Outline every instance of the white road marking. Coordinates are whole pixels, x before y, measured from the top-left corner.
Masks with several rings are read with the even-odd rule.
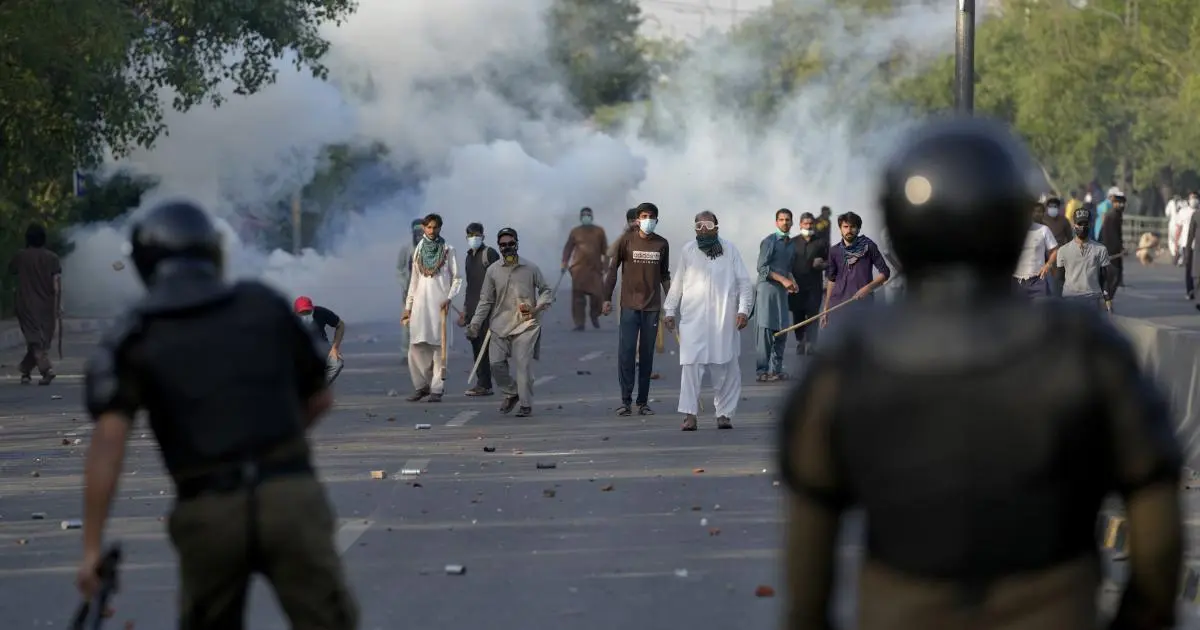
[[[344,554],[349,548],[353,546],[362,535],[373,525],[373,521],[365,521],[360,519],[348,522],[338,529],[335,540],[339,555]]]
[[[579,358],[579,361],[584,362],[595,360],[603,355],[603,351],[595,351],[584,355]]]
[[[459,427],[464,425],[471,419],[479,414],[479,411],[465,411],[458,414],[448,421],[445,426],[450,427]]]
[[[536,379],[533,384],[535,386],[540,386],[553,380],[557,377],[549,374],[548,376],[543,376]]]

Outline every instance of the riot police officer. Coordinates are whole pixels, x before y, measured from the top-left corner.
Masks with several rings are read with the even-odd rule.
[[[202,208],[185,202],[170,202],[150,210],[132,229],[130,255],[148,292],[106,337],[86,368],[85,403],[95,423],[85,468],[84,553],[77,584],[86,597],[96,588],[95,572],[104,530],[123,461],[125,444],[138,411],[144,409],[177,493],[167,532],[179,557],[181,582],[179,627],[189,630],[237,630],[242,628],[249,577],[259,572],[271,583],[294,629],[351,630],[357,626],[357,606],[346,586],[339,556],[333,545],[335,516],[314,470],[306,433],[333,403],[325,382],[325,362],[313,339],[282,296],[258,282],[225,283],[222,279],[223,257],[220,234]]]
[[[1060,302],[1022,303],[1012,296],[1009,278],[1021,251],[1035,195],[1027,179],[1035,169],[1033,159],[1003,125],[978,119],[950,119],[929,124],[915,132],[886,166],[880,201],[894,249],[908,276],[908,300],[861,314],[827,350],[819,354],[789,399],[783,423],[780,467],[790,491],[787,531],[788,630],[827,629],[840,514],[860,507],[866,519],[865,556],[859,581],[858,629],[1094,630],[1100,625],[1095,596],[1102,575],[1094,531],[1102,500],[1115,491],[1126,500],[1131,540],[1131,578],[1112,628],[1172,628],[1182,549],[1182,523],[1177,489],[1182,460],[1162,395],[1138,367],[1129,344],[1095,311]],[[1078,372],[1066,391],[1060,381],[1032,378],[1030,374]]]

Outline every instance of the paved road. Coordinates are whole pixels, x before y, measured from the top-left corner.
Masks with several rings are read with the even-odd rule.
[[[657,356],[661,377],[652,388],[657,417],[617,418],[613,318],[600,331],[568,332],[564,306],[550,315],[540,365],[534,418],[500,417],[497,397],[481,400],[461,397],[469,367],[469,345],[457,339],[450,362],[452,382],[443,404],[408,404],[401,399],[411,388],[394,329],[377,326],[351,329],[345,351],[347,366],[337,384],[338,406],[316,433],[321,469],[343,523],[338,540],[363,610],[363,629],[479,627],[608,629],[621,625],[644,628],[684,625],[697,628],[768,627],[777,616],[777,600],[755,598],[757,585],[778,586],[775,558],[779,543],[780,503],[770,453],[779,385],[747,384],[735,431],[717,431],[710,417],[696,433],[681,433],[675,409],[679,369],[670,353]],[[80,357],[93,338],[69,337],[59,380],[49,387],[20,387],[10,375],[0,382],[0,579],[0,628],[56,627],[66,622],[79,532],[60,530],[60,520],[79,517],[81,463],[89,427],[80,408]],[[150,436],[136,432],[110,533],[126,543],[124,586],[116,605],[118,620],[133,619],[140,628],[171,628],[176,577],[162,519],[172,499]],[[265,588],[255,590],[251,616],[252,628],[284,628],[274,599]],[[17,352],[0,353],[1,372],[11,375]],[[466,565],[466,576],[445,575],[446,564]],[[399,475],[405,469],[422,469],[415,481]],[[388,480],[371,480],[371,470],[386,470]],[[538,462],[557,464],[555,469],[537,470]],[[31,520],[33,512],[46,512],[46,520]]]
[[[342,521],[337,541],[362,608],[364,629],[489,627],[519,629],[570,626],[578,630],[609,630],[614,627],[762,628],[775,626],[780,600],[754,597],[758,585],[781,586],[776,563],[780,546],[780,496],[770,452],[781,385],[752,384],[751,335],[744,335],[743,399],[735,430],[717,432],[710,417],[695,434],[678,431],[678,367],[672,354],[658,355],[652,398],[657,417],[617,418],[613,318],[600,331],[570,332],[564,304],[548,316],[534,418],[500,417],[497,398],[471,400],[460,395],[469,369],[469,346],[458,338],[450,362],[453,383],[443,404],[403,402],[411,386],[392,326],[352,327],[345,350],[347,366],[337,384],[338,406],[316,433],[320,466]],[[0,629],[62,627],[74,598],[71,582],[79,548],[79,531],[62,531],[60,521],[79,517],[81,464],[88,428],[79,403],[81,358],[95,337],[69,335],[60,378],[50,387],[20,387],[11,374],[17,352],[0,353],[0,450]],[[123,589],[116,603],[116,621],[133,620],[138,628],[172,628],[176,575],[162,520],[172,499],[150,436],[136,432],[110,533],[126,545]],[[285,628],[271,593],[259,584],[251,597],[250,628]],[[848,568],[857,556],[857,545],[846,544],[842,556]],[[853,596],[849,572],[842,589],[844,610]],[[447,564],[466,565],[465,576],[445,575]],[[1129,292],[1145,289],[1131,272]],[[372,470],[386,470],[387,480],[371,480]],[[789,354],[789,370],[800,371],[800,360]],[[423,471],[415,478],[400,473],[409,468]]]

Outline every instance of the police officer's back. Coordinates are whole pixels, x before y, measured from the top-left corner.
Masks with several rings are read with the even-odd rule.
[[[89,450],[85,484],[85,557],[80,570],[81,589],[93,588],[88,573],[98,557],[103,527],[123,458],[123,445],[137,410],[146,410],[166,468],[175,483],[177,499],[169,519],[168,532],[180,559],[181,591],[180,627],[190,630],[240,630],[250,575],[261,572],[272,584],[294,628],[348,630],[356,627],[357,609],[344,583],[340,560],[333,544],[335,517],[312,467],[307,431],[333,403],[324,380],[325,363],[310,334],[293,314],[285,298],[257,282],[228,285],[221,278],[221,239],[205,212],[192,204],[175,202],[156,207],[136,224],[131,237],[133,261],[149,292],[105,339],[86,371],[86,404],[97,424]]]
[[[907,301],[864,314],[830,350],[818,356],[788,402],[781,448],[781,468],[792,491],[788,526],[789,630],[826,628],[839,515],[853,507],[863,508],[866,522],[866,554],[860,579],[858,627],[866,629],[1094,630],[1098,623],[1095,603],[1101,572],[1093,530],[1104,497],[1118,491],[1128,504],[1132,541],[1131,582],[1114,628],[1169,628],[1180,565],[1181,521],[1177,495],[1180,456],[1162,396],[1138,369],[1130,347],[1098,313],[1057,303],[1027,305],[1013,297],[1010,278],[1028,228],[1028,209],[1036,198],[1026,180],[1035,164],[1006,130],[990,122],[970,119],[935,122],[912,136],[887,167],[881,202],[896,253],[909,278]],[[1067,392],[1058,380],[1038,377],[1070,370],[1081,376]]]

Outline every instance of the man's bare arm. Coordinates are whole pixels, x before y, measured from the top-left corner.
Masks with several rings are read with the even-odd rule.
[[[83,538],[85,554],[100,554],[103,540],[104,526],[109,515],[123,465],[127,441],[133,420],[121,412],[112,411],[102,414],[95,423],[86,455],[84,473],[84,517]]]

